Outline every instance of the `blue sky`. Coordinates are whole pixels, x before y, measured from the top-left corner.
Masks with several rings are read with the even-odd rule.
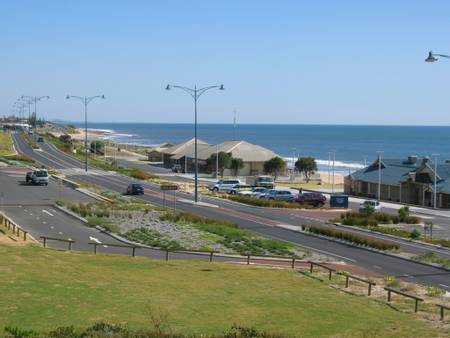
[[[80,102],[64,100],[66,94],[79,95],[106,94],[107,100],[93,102],[89,107],[90,119],[94,121],[140,122],[192,122],[193,101],[182,92],[162,90],[167,83],[198,86],[224,83],[226,92],[212,91],[199,100],[199,120],[209,123],[231,123],[236,108],[240,123],[389,124],[450,125],[450,59],[427,65],[423,61],[429,49],[441,53],[450,53],[450,20],[450,2],[441,0],[425,1],[313,1],[199,1],[81,1],[0,1],[0,41],[2,57],[0,84],[0,115],[10,112],[14,101],[21,95],[50,95],[51,99],[39,104],[38,112],[49,119],[81,120],[83,116]]]

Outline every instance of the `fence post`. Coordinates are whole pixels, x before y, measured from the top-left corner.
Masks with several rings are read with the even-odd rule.
[[[135,257],[135,251],[136,247],[133,246],[132,249],[132,256]]]
[[[332,271],[330,268],[329,273],[329,280],[333,279],[332,278]]]
[[[169,250],[166,249],[166,253],[165,260],[168,261],[169,259]]]
[[[391,300],[391,292],[392,291],[388,290],[388,302],[392,301]]]
[[[372,285],[373,284],[369,283],[368,290],[368,296],[372,295],[371,294]]]
[[[443,321],[444,319],[444,308],[442,305],[440,308],[440,320]]]
[[[27,239],[27,232],[25,231],[23,231],[23,240],[26,241]]]
[[[70,240],[68,243],[68,250],[71,251],[72,247],[72,243]]]
[[[210,254],[209,261],[212,262],[213,260],[213,256],[214,252],[211,251]]]
[[[313,262],[310,262],[310,273],[313,273]]]
[[[348,288],[349,286],[349,277],[350,276],[346,275],[346,283],[345,288]]]
[[[291,266],[293,270],[295,267],[295,262],[296,258],[294,256],[292,259],[292,265]]]
[[[14,223],[12,226],[13,231],[12,229],[12,231],[15,236],[15,233],[16,227]]]
[[[43,243],[45,249],[46,247],[46,237],[43,237]]]
[[[247,265],[251,264],[250,263],[250,255],[247,255]]]
[[[417,314],[418,310],[418,300],[416,297],[415,302],[415,311]]]
[[[94,254],[98,253],[97,252],[97,243],[94,243]]]

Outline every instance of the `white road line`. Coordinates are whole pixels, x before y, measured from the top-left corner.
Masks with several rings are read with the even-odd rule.
[[[89,236],[89,240],[95,242],[99,244],[101,244],[101,241],[99,240],[95,237]]]
[[[42,212],[48,214],[48,215],[53,217],[54,215],[48,211],[44,209],[43,211],[42,209]]]
[[[61,232],[58,232],[58,234],[63,235],[63,232],[59,231]]]
[[[42,224],[46,224],[48,222],[44,221],[43,220]]]
[[[377,265],[373,265],[373,267],[377,269],[382,270],[382,267],[381,267]]]
[[[442,284],[438,284],[441,286],[445,288],[450,288],[448,285]]]

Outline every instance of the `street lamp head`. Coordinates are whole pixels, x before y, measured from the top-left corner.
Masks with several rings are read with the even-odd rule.
[[[171,88],[169,84],[168,83],[165,89],[166,90],[170,90]]]
[[[103,99],[105,99],[105,96],[103,95],[100,97]]]
[[[70,99],[70,95],[68,93],[66,96],[66,99]]]
[[[222,83],[219,88],[219,90],[225,90],[224,86]]]
[[[432,63],[438,61],[438,59],[433,55],[432,51],[429,51],[428,57],[425,60],[425,62]]]

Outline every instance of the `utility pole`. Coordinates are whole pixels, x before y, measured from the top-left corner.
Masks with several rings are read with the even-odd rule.
[[[335,150],[333,150],[333,154],[332,171],[332,193],[336,192],[335,191],[335,152],[336,154]]]
[[[440,155],[438,154],[432,154],[433,157],[434,155],[434,190],[434,201],[433,205],[436,210],[437,206],[437,157]]]
[[[219,148],[217,143],[216,148],[216,172],[215,177],[218,178],[219,172]]]

